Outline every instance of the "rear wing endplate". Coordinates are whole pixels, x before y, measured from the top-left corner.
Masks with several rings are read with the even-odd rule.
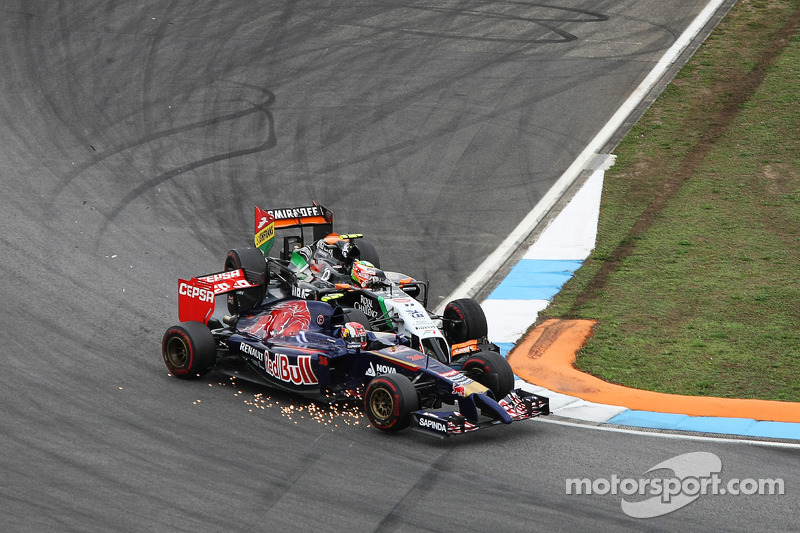
[[[265,210],[255,205],[255,245],[266,257],[272,247],[276,230],[296,228],[300,230],[300,237],[287,238],[293,242],[284,244],[283,255],[296,244],[301,246],[305,244],[304,228],[310,228],[312,232],[311,240],[316,241],[321,239],[333,232],[333,211],[313,201],[311,205],[287,208]]]
[[[189,280],[179,279],[178,290],[178,306],[179,318],[180,322],[191,321],[197,321],[207,323],[215,309],[215,299],[217,295],[258,286],[264,283],[264,280],[248,279],[247,273],[241,268],[237,270],[220,272],[198,277],[194,277]]]

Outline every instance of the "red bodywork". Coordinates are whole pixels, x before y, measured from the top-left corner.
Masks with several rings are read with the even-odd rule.
[[[214,311],[216,295],[258,286],[248,282],[242,269],[221,272],[199,277],[195,277],[188,280],[179,279],[178,302],[179,320],[183,322],[188,321],[198,321],[206,324]]]

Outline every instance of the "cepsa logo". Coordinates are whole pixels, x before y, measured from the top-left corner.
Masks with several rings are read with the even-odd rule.
[[[214,302],[214,293],[210,290],[191,285],[185,282],[181,282],[179,285],[179,295],[186,296],[193,299],[196,299],[202,302]]]
[[[199,280],[204,281],[210,283],[215,283],[219,281],[226,280],[237,279],[240,277],[240,273],[237,269],[232,271],[228,271],[215,274],[198,278]]]

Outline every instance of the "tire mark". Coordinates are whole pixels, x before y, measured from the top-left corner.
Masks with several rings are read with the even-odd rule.
[[[456,40],[484,42],[517,43],[562,43],[574,41],[579,37],[556,26],[561,23],[581,23],[604,22],[610,18],[605,14],[574,8],[537,3],[519,2],[476,2],[470,7],[462,7],[430,6],[422,4],[400,6],[378,14],[391,16],[391,20],[405,20],[402,11],[432,14],[433,17],[422,22],[437,30],[410,29],[401,23],[393,24],[370,23],[364,22],[375,15],[360,13],[361,23],[353,17],[340,21],[342,25],[374,30],[378,36],[386,32],[397,32],[401,34]],[[531,38],[500,36],[483,36],[466,33],[460,34],[445,30],[446,22],[456,17],[473,18],[476,24],[481,24],[489,20],[497,20],[499,24],[518,23],[528,24],[532,27],[540,27],[556,35],[556,37]],[[536,9],[551,10],[558,13],[548,16],[539,16],[501,12],[503,8],[510,10],[525,10],[532,11]]]
[[[50,207],[64,191],[82,174],[91,168],[121,153],[164,138],[209,126],[213,126],[257,113],[265,113],[269,119],[271,135],[275,135],[272,126],[272,116],[268,109],[274,101],[274,96],[269,90],[256,88],[268,96],[264,102],[254,104],[249,108],[185,125],[158,131],[130,142],[119,145],[109,150],[94,156],[90,160],[79,165],[65,177],[51,193]]]
[[[243,156],[267,151],[277,144],[273,115],[270,108],[275,101],[275,95],[268,90],[243,84],[237,84],[242,86],[254,88],[260,91],[266,95],[266,100],[259,103],[253,103],[252,107],[239,112],[229,114],[221,118],[215,118],[181,127],[163,131],[148,137],[142,141],[131,144],[128,149],[150,141],[205,126],[218,124],[222,122],[260,112],[265,117],[267,138],[263,142],[255,146],[214,155],[172,169],[146,181],[128,193],[113,206],[98,234],[96,244],[97,248],[103,235],[107,232],[108,228],[127,207],[145,193],[178,176],[205,166]]]

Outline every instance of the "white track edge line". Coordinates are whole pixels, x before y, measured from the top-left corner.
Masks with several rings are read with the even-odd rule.
[[[670,48],[667,52],[588,145],[536,205],[533,209],[492,253],[439,305],[436,312],[441,314],[447,302],[458,298],[471,297],[477,292],[476,287],[482,286],[502,265],[536,227],[578,177],[582,171],[595,155],[610,139],[631,113],[643,100],[692,40],[711,19],[725,0],[711,0],[698,16]]]

